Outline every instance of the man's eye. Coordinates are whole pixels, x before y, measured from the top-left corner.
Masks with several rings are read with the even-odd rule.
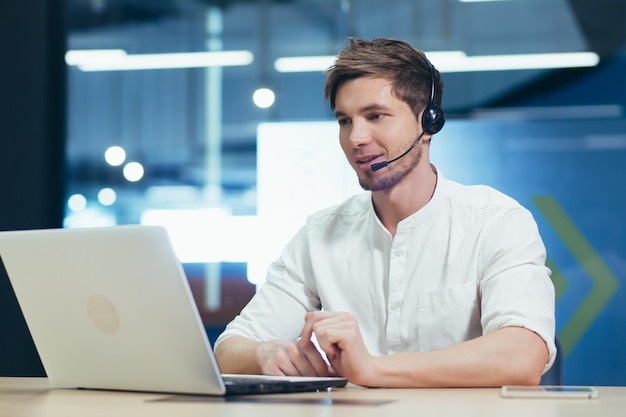
[[[350,120],[351,119],[344,118],[346,119],[339,119],[338,121],[339,125],[345,125],[349,124]]]
[[[382,118],[384,116],[381,114],[372,114],[370,117],[371,120],[378,120]]]

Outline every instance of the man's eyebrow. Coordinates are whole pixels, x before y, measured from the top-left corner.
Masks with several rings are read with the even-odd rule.
[[[373,111],[387,110],[386,109],[388,108],[386,106],[379,104],[374,103],[360,108],[359,112],[362,113]]]
[[[360,113],[366,113],[372,111],[376,111],[387,110],[387,107],[383,105],[374,103],[360,108],[358,111]],[[336,118],[346,116],[346,114],[342,111],[338,110],[334,113]]]

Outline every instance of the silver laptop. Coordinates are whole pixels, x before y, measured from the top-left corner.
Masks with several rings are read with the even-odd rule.
[[[347,381],[342,378],[274,377],[221,375],[181,265],[176,256],[165,229],[158,226],[131,225],[88,229],[54,229],[0,232],[0,255],[49,379],[55,386],[84,388],[217,395],[309,391],[344,385]]]

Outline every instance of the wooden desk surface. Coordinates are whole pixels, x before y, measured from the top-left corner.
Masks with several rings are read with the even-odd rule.
[[[374,416],[379,417],[413,416],[540,417],[596,417],[624,417],[626,413],[626,387],[598,387],[600,394],[599,399],[520,399],[500,398],[499,389],[367,389],[351,386],[329,392],[241,397],[227,399],[210,397],[63,389],[52,389],[44,378],[0,378],[0,417],[96,417],[100,416],[149,417],[171,416],[180,417],[209,416],[214,417],[263,416],[284,417]]]

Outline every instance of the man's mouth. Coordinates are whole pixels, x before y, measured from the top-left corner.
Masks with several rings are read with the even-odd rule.
[[[358,165],[367,165],[379,157],[379,155],[375,155],[377,156],[369,156],[358,159],[356,161]]]

